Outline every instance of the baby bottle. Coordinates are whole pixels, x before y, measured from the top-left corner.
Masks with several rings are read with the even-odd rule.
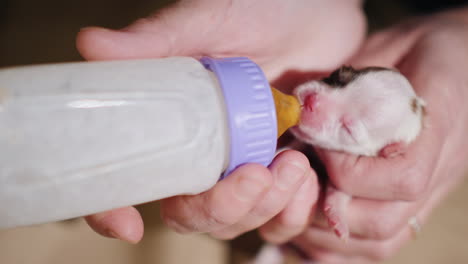
[[[277,135],[297,123],[299,107],[296,99],[271,88],[261,69],[248,58],[231,58],[215,59],[206,57],[199,60],[187,57],[172,57],[160,59],[97,62],[82,62],[6,68],[0,71],[0,228],[35,224],[71,218],[182,194],[196,194],[207,190],[242,164],[253,162],[267,166],[275,155]]]

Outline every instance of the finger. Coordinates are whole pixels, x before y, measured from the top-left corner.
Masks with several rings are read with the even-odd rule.
[[[261,235],[265,240],[276,244],[283,243],[300,234],[307,226],[311,215],[315,209],[315,205],[318,198],[318,185],[316,175],[312,173],[312,176],[308,177],[297,192],[282,211],[264,225],[259,228],[259,231]]]
[[[283,210],[308,177],[313,177],[308,160],[301,152],[291,151],[285,151],[277,155],[269,168],[273,176],[274,183],[268,193],[257,203],[253,209],[238,222],[223,229],[217,230],[211,233],[214,237],[225,239],[230,239],[243,233],[261,226],[276,215]]]
[[[423,129],[417,140],[408,146],[406,152],[399,156],[390,158],[374,157],[362,157],[340,152],[324,150],[316,151],[324,163],[329,177],[333,184],[340,190],[353,196],[372,199],[399,200],[415,200],[421,197],[427,190],[432,178],[435,169],[438,166],[439,158],[445,136],[443,130],[431,125],[430,129]],[[431,124],[431,116],[428,112],[427,122]]]
[[[347,215],[347,222],[349,226],[351,234],[362,239],[381,240],[385,240],[389,239],[402,229],[406,227],[409,219],[419,210],[424,201],[422,199],[417,202],[393,201],[383,201],[360,199],[353,199],[348,208]]]
[[[314,248],[309,248],[305,251],[303,252],[307,252],[307,256],[311,259],[310,263],[312,264],[316,263],[325,264],[345,264],[343,263],[349,264],[350,262],[351,257],[338,254],[328,250],[323,249],[323,248],[316,247]],[[303,250],[300,246],[301,251]],[[310,262],[305,262],[308,263]]]
[[[381,241],[362,239],[352,237],[345,243],[328,230],[316,227],[311,227],[300,236],[294,239],[294,243],[296,244],[310,256],[316,258],[320,258],[315,249],[320,248],[327,252],[331,252],[336,255],[347,257],[360,257],[375,261],[381,261],[387,259],[397,252],[397,251],[404,243],[412,238],[413,234],[409,227],[407,227],[390,239]]]
[[[344,255],[333,252],[328,250],[317,248],[308,248],[308,254],[312,257],[312,261],[304,263],[317,264],[375,264],[375,262],[363,257],[351,256]]]
[[[87,222],[93,230],[102,235],[108,237],[115,238],[132,243],[136,243],[140,241],[143,235],[144,226],[143,225],[143,221],[138,211],[133,207],[126,207],[117,209],[92,215],[85,217]]]
[[[356,198],[352,199],[347,212],[347,220],[352,234],[360,238],[364,238],[376,240],[385,240],[390,238],[408,225],[408,220],[416,215],[424,218],[419,220],[424,220],[432,209],[436,207],[447,193],[456,186],[459,180],[444,179],[438,182],[434,182],[430,188],[432,191],[427,193],[423,198],[415,202],[393,201],[385,201],[369,200]]]
[[[208,191],[198,195],[175,196],[161,201],[161,215],[166,224],[170,227],[181,233],[198,232],[210,232],[238,222],[243,217],[252,209],[271,187],[272,183],[272,176],[268,169],[258,164],[247,164],[237,169],[226,178],[218,183]]]
[[[188,31],[190,27],[189,23],[195,23],[196,15],[184,8],[177,8],[176,6],[164,9],[152,16],[144,19],[140,19],[128,26],[119,30],[114,30],[98,27],[89,27],[81,29],[77,36],[76,43],[77,48],[80,53],[85,59],[90,60],[127,59],[133,59],[157,57],[193,55],[199,53],[200,41],[204,39],[200,32]]]
[[[363,230],[367,230],[365,226],[369,225],[372,230],[372,225],[365,217],[361,218],[357,214],[367,215],[372,214],[374,209],[381,210],[381,215],[386,219],[402,219],[402,226],[395,226],[394,230],[389,230],[386,238],[380,237],[378,240],[370,239],[360,236],[352,236],[348,243],[344,243],[338,238],[328,229],[316,226],[311,227],[300,237],[294,240],[300,248],[313,254],[315,248],[320,248],[338,255],[365,257],[374,261],[380,261],[388,258],[395,254],[403,245],[407,241],[414,238],[415,232],[409,225],[409,219],[416,218],[419,224],[423,225],[430,213],[434,208],[450,190],[456,186],[456,181],[441,185],[425,198],[415,203],[396,202],[397,206],[393,207],[397,211],[391,211],[392,207],[386,201],[384,206],[380,208],[376,207],[366,207],[359,211],[350,210],[350,227],[355,230],[357,225]],[[386,229],[385,224],[379,223],[380,227]],[[390,211],[383,213],[386,209]],[[375,230],[370,232],[376,234]],[[390,221],[389,225],[394,225]]]
[[[419,23],[414,20],[411,20],[390,28],[371,34],[357,53],[349,62],[355,67],[375,66],[388,67],[395,67],[403,58],[424,33],[427,31],[427,27],[422,27]]]
[[[385,240],[379,240],[365,239],[357,237],[353,237],[346,243],[344,243],[331,232],[329,230],[314,226],[307,230],[302,236],[294,240],[300,248],[306,251],[310,250],[310,254],[314,254],[314,248],[321,248],[339,255],[350,256],[362,256],[374,261],[381,261],[387,259],[395,254],[403,245],[403,244],[415,236],[415,231],[410,226],[408,221],[402,229],[395,232],[393,236]],[[429,202],[415,214],[412,215],[417,219],[419,224],[423,224],[435,205],[434,201],[438,201],[441,194],[447,191],[447,188],[441,188],[441,190],[434,195],[436,198],[431,198]]]
[[[81,29],[78,34],[76,44],[80,53],[85,59],[90,60],[128,59],[134,59],[170,56],[177,53],[182,55],[177,45],[173,45],[175,34],[162,28],[159,32],[142,32],[134,30],[114,30],[96,27],[89,27]]]

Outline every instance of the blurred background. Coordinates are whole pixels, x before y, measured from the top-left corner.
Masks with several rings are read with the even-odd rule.
[[[75,48],[75,37],[80,28],[92,25],[113,28],[120,28],[139,18],[145,17],[156,9],[175,1],[173,0],[138,0],[134,1],[122,0],[87,0],[73,1],[43,0],[39,1],[29,0],[0,0],[0,67],[5,66],[52,62],[73,61],[82,60]],[[387,1],[369,0],[365,1],[366,9],[371,25],[370,30],[386,26],[404,17],[414,13],[426,13],[456,5],[467,1],[459,0],[441,0],[437,1],[423,0],[406,1],[402,0]]]
[[[80,219],[66,221],[38,226],[5,230],[0,230],[0,264],[19,263],[45,263],[49,264],[62,263],[110,263],[115,264],[144,263],[201,263],[206,264],[237,263],[254,253],[259,246],[259,241],[254,232],[230,242],[221,242],[204,235],[195,235],[181,236],[165,228],[159,219],[158,204],[154,203],[138,207],[145,220],[145,238],[136,246],[98,236]],[[119,29],[137,19],[148,15],[158,8],[170,3],[170,0],[90,0],[70,1],[48,0],[37,1],[31,0],[0,0],[0,67],[53,62],[77,61],[82,59],[75,48],[75,37],[80,28],[93,25]],[[395,258],[385,263],[392,264],[415,263],[468,263],[468,210],[466,206],[468,199],[468,181],[464,182],[433,214],[428,223],[424,227],[420,237],[410,243]],[[432,12],[467,1],[448,0],[444,1],[389,1],[367,0],[365,4],[371,31],[390,25],[409,15]]]

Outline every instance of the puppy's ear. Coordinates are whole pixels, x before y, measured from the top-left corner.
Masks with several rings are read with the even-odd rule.
[[[406,152],[407,148],[407,144],[403,142],[392,142],[394,143],[390,143],[385,146],[378,152],[378,156],[380,157],[387,158],[392,158],[402,154]]]

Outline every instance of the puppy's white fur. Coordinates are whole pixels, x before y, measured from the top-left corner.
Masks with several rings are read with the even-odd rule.
[[[392,143],[399,142],[407,144],[414,140],[421,130],[422,124],[424,101],[416,95],[409,81],[401,74],[392,70],[381,70],[379,71],[371,71],[360,75],[343,87],[332,87],[322,81],[309,81],[297,87],[294,92],[302,105],[309,94],[315,94],[317,102],[311,118],[302,117],[298,126],[291,130],[298,138],[310,144],[324,148],[343,151],[359,155],[375,156],[385,146]],[[327,115],[318,126],[310,125],[313,115]],[[323,104],[333,105],[324,108]],[[327,113],[319,113],[323,110]]]
[[[422,129],[425,101],[416,95],[410,83],[403,75],[396,71],[388,69],[384,69],[360,72],[351,68],[357,75],[340,87],[335,87],[324,81],[309,81],[297,87],[293,92],[304,107],[299,125],[291,130],[296,137],[306,143],[323,148],[347,152],[358,155],[375,156],[386,146],[393,143],[398,143],[408,144],[416,138]],[[283,263],[284,257],[281,248],[268,244],[263,247],[258,256],[252,263],[259,264]],[[306,106],[307,96],[314,96],[314,106]],[[325,200],[333,205],[332,198]],[[336,192],[340,191],[328,186]],[[313,261],[308,262],[304,260],[304,263],[313,263]],[[303,114],[305,110],[311,112]],[[327,198],[332,194],[327,193]],[[348,196],[343,193],[343,198]],[[338,205],[333,209],[339,209]],[[344,214],[346,210],[339,212]]]

